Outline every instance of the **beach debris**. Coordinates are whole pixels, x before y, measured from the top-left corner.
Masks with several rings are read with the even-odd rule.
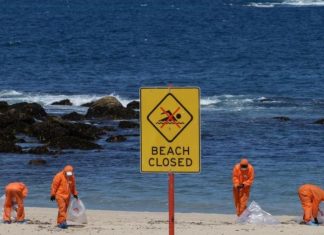
[[[120,121],[118,127],[121,128],[126,129],[135,128],[139,128],[140,125],[138,123],[129,121]]]
[[[118,136],[111,136],[105,141],[110,142],[122,142],[127,140],[127,139],[126,137],[121,135],[116,135]]]
[[[284,116],[276,116],[278,117],[274,117],[272,118],[283,122],[289,121],[292,120],[288,117]]]
[[[86,209],[82,201],[83,200],[72,198],[68,208],[68,215],[67,220],[69,221],[76,222],[82,224],[86,224],[87,222]]]
[[[129,103],[128,103],[126,107],[132,109],[139,109],[140,103],[139,101],[133,101]]]
[[[261,207],[254,201],[252,201],[248,208],[242,213],[240,217],[238,217],[237,222],[241,224],[256,224],[260,225],[265,224],[274,225],[279,224],[279,221],[275,218],[269,213],[261,209]]]
[[[320,119],[314,122],[314,124],[319,124],[324,125],[324,118],[322,119]]]
[[[107,119],[111,120],[112,119],[131,119],[138,118],[138,112],[137,112],[130,108],[125,108],[118,100],[118,99],[112,96],[106,96],[96,101],[90,106],[86,115],[87,118],[92,118]]]
[[[71,113],[63,115],[62,118],[62,119],[66,120],[75,121],[80,121],[85,120],[85,116],[76,112],[71,112]]]
[[[47,161],[43,159],[35,159],[31,160],[27,163],[30,165],[46,165],[47,163]]]
[[[54,102],[50,105],[64,105],[69,106],[73,105],[71,101],[68,99],[62,99],[64,100]]]

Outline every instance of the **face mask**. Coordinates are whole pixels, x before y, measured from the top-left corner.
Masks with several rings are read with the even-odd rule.
[[[71,172],[66,172],[66,176],[72,176],[74,174]]]
[[[245,171],[249,168],[248,167],[247,165],[241,165],[241,168],[240,169],[244,171]]]

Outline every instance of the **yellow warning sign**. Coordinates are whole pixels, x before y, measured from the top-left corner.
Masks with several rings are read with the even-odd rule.
[[[141,88],[140,92],[141,130],[141,172],[167,172],[190,173],[200,173],[200,92],[199,88]]]

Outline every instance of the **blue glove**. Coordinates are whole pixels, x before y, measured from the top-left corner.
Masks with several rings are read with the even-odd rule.
[[[318,226],[319,224],[314,223],[316,222],[310,221],[305,224],[307,225],[314,226]]]

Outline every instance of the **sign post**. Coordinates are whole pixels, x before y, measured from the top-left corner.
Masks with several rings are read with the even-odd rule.
[[[141,151],[140,168],[142,173],[168,173],[169,179],[169,235],[174,235],[174,173],[200,173],[201,168],[200,149],[200,89],[196,87],[168,87],[164,88],[140,88],[140,111],[141,133]]]
[[[174,173],[170,173],[168,174],[169,178],[169,201],[169,235],[174,235],[174,230],[175,213],[175,209],[174,200],[175,202],[174,193]]]

